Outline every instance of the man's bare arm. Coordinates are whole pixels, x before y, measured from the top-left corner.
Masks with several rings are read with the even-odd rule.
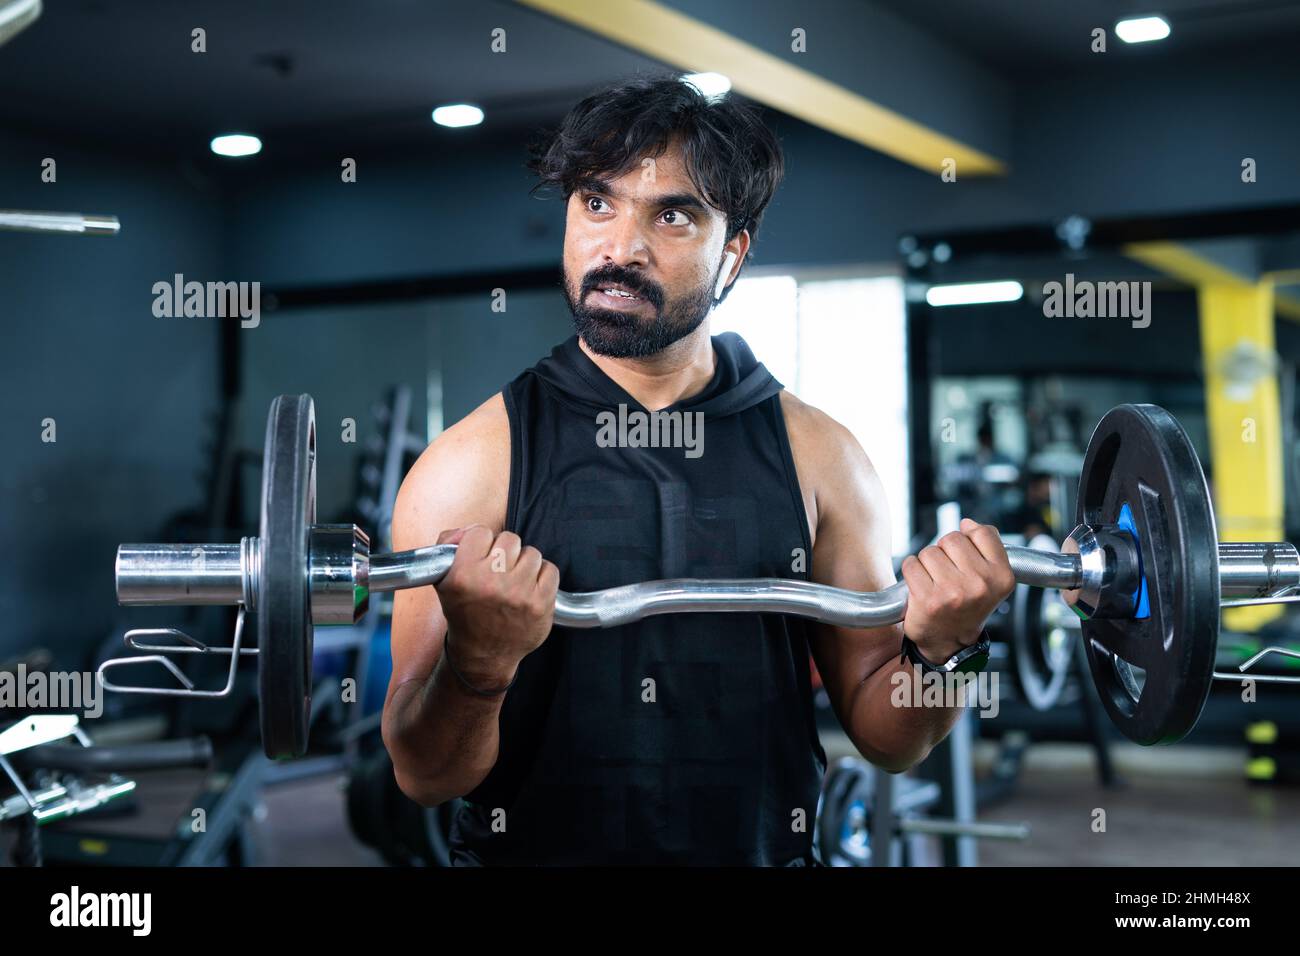
[[[436,589],[428,586],[395,592],[392,632],[393,670],[383,712],[382,731],[402,791],[428,807],[468,792],[480,783],[497,760],[498,717],[503,697],[485,698],[469,693],[442,661],[447,625]],[[393,547],[402,550],[434,544],[445,530],[481,524],[500,532],[505,520],[509,475],[509,427],[503,400],[499,394],[434,440],[408,473],[397,498],[393,520]],[[478,675],[488,687],[496,675]]]
[[[870,460],[849,431],[820,411],[789,395],[782,403],[805,501],[811,498],[810,521],[814,526],[814,546],[810,577],[816,582],[859,591],[882,589],[894,583],[888,510],[884,489]],[[812,645],[813,656],[835,713],[853,744],[867,760],[889,772],[901,772],[920,762],[950,731],[961,711],[956,708],[902,708],[891,705],[892,676],[905,669],[911,680],[911,664],[899,663],[903,632],[902,624],[872,629],[852,629],[814,623]]]

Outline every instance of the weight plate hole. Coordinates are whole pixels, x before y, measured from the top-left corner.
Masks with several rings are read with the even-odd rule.
[[[1146,678],[1145,670],[1128,662],[1116,657],[1111,657],[1113,666],[1121,687],[1135,705],[1140,701]]]

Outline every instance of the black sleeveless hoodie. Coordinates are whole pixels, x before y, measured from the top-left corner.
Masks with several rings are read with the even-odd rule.
[[[555,626],[544,645],[524,659],[500,713],[500,749],[495,767],[457,810],[451,832],[452,864],[572,864],[808,865],[816,862],[812,834],[825,758],[814,724],[807,621],[792,616],[730,613],[662,615],[617,628],[581,630]],[[809,533],[775,380],[738,335],[727,333],[712,338],[717,360],[714,377],[701,392],[661,411],[699,414],[703,443],[695,448],[645,446],[632,430],[622,448],[599,442],[601,413],[632,422],[647,410],[589,360],[573,336],[503,389],[512,437],[507,526],[559,567],[562,590],[583,591],[664,578],[780,577],[805,579],[811,556]]]

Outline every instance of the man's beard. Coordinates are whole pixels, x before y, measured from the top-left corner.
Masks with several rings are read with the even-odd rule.
[[[664,308],[662,290],[623,270],[607,269],[590,274],[580,289],[577,302],[571,295],[568,272],[564,271],[562,283],[565,296],[572,313],[577,333],[592,351],[600,355],[616,358],[644,357],[657,354],[693,332],[707,319],[712,307],[712,290],[707,284]],[[642,298],[653,313],[647,320],[644,309],[635,313],[588,306],[585,301],[591,292],[611,283],[626,285]]]

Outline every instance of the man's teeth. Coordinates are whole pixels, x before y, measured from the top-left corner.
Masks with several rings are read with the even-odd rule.
[[[602,291],[607,294],[631,298],[639,298],[635,295],[618,289],[603,289]]]

